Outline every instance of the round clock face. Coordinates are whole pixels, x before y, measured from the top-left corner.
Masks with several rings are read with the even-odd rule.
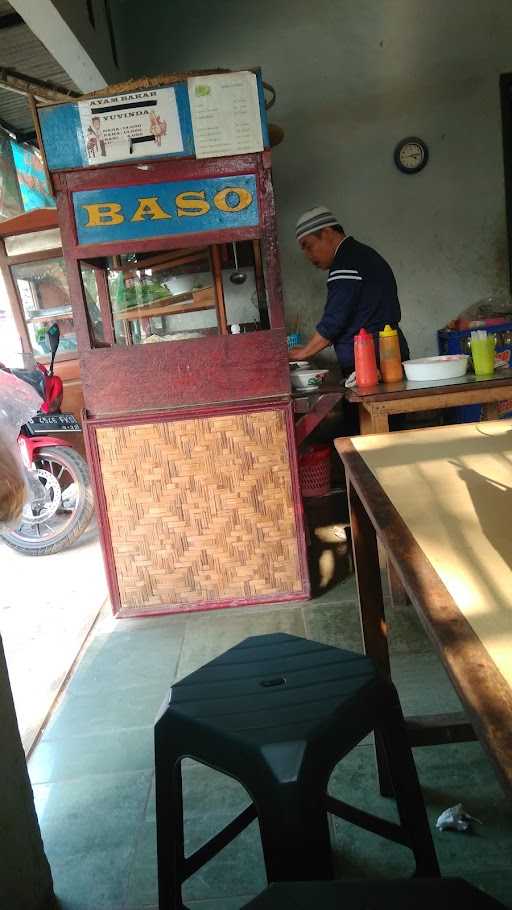
[[[423,169],[428,160],[428,150],[426,145],[422,140],[415,137],[410,137],[399,142],[395,150],[394,159],[397,166],[403,173],[416,173]]]

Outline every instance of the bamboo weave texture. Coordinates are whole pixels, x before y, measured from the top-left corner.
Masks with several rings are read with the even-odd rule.
[[[171,606],[177,608],[235,599],[256,601],[278,595],[300,593],[302,588],[284,412],[267,410],[243,414],[180,420],[134,426],[97,428],[97,438],[122,610],[138,611]]]

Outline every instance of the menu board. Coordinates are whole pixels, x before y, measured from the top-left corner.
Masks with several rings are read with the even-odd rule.
[[[88,99],[78,103],[81,124],[88,164],[99,164],[115,161],[178,153],[183,151],[183,143],[174,87],[162,89],[151,89],[107,97]]]
[[[247,71],[188,78],[188,88],[196,158],[215,157],[263,151],[263,141],[257,81],[255,73]]]

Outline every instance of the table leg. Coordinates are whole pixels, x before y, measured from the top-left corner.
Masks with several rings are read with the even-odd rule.
[[[360,431],[361,435],[366,435],[378,433],[385,433],[389,432],[389,424],[387,414],[381,412],[375,412],[370,402],[366,405],[362,403],[358,405],[359,415]]]
[[[499,418],[499,402],[489,402],[482,405],[483,412],[483,416],[484,420],[494,420]]]
[[[374,659],[380,668],[386,675],[390,676],[390,666],[388,644],[376,533],[364,507],[354,487],[347,477],[354,561],[358,591],[361,627],[365,653]],[[393,790],[382,744],[376,734],[376,754],[380,791],[383,796],[393,796]]]

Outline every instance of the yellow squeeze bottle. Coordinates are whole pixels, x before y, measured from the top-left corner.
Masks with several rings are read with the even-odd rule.
[[[388,383],[399,382],[403,375],[400,348],[398,334],[397,330],[386,324],[385,329],[379,332],[379,346],[380,370],[383,382]]]

